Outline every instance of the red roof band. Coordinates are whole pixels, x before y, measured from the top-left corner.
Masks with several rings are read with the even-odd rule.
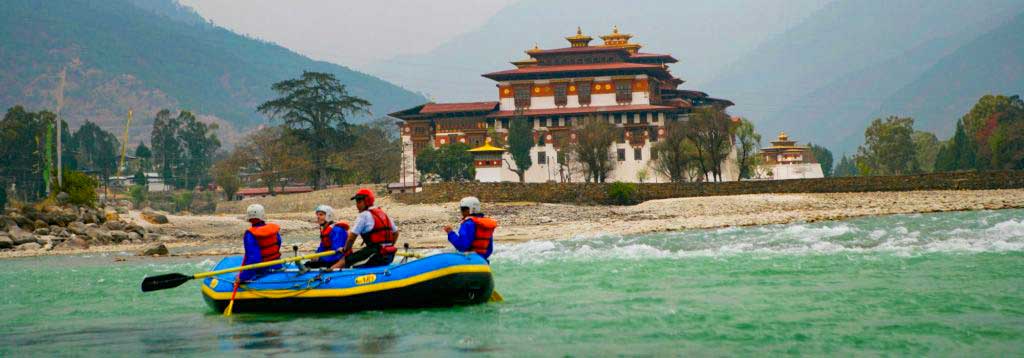
[[[560,74],[572,72],[590,72],[595,73],[621,71],[645,72],[663,78],[670,78],[672,77],[664,66],[659,64],[651,64],[624,62],[617,63],[580,64],[566,65],[540,66],[535,66],[483,74],[482,76],[494,80],[498,81],[531,75],[541,75]]]
[[[418,113],[422,114],[449,113],[468,112],[487,112],[494,111],[498,106],[500,102],[492,101],[486,102],[477,102],[455,103],[426,103]]]

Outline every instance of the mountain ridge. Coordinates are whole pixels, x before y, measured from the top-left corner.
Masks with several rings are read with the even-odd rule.
[[[333,73],[353,94],[370,100],[374,105],[371,109],[377,115],[422,103],[422,96],[364,73],[338,65],[310,59],[278,45],[237,34],[199,19],[198,15],[170,0],[143,1],[99,0],[71,0],[58,3],[9,0],[0,16],[0,69],[0,84],[0,105],[7,107],[20,104],[32,109],[54,109],[58,75],[63,67],[68,67],[63,116],[76,125],[90,119],[107,129],[121,128],[126,111],[133,108],[138,125],[132,129],[133,142],[147,135],[154,114],[161,108],[192,110],[208,121],[220,123],[225,128],[220,132],[230,139],[235,133],[267,122],[267,118],[256,112],[256,105],[275,96],[269,87],[274,82],[297,77],[305,70]],[[150,10],[135,6],[139,3],[150,5]]]

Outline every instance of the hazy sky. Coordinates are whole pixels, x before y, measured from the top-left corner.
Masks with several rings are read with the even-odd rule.
[[[498,11],[516,0],[448,0],[436,1],[414,0],[388,0],[366,1],[338,0],[178,0],[183,4],[192,7],[204,17],[218,25],[240,33],[277,43],[315,59],[359,67],[376,60],[386,59],[401,54],[426,52],[454,36],[477,28]]]

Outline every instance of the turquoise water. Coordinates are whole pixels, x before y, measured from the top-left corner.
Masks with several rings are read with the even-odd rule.
[[[142,294],[137,285],[146,274],[202,271],[212,266],[216,258],[179,258],[145,259],[115,255],[5,259],[0,274],[0,356],[137,354],[200,355],[335,355],[342,353],[431,356],[472,355],[522,356],[545,355],[753,355],[757,354],[848,355],[1020,356],[1024,350],[1024,209],[862,218],[848,221],[691,231],[633,237],[599,236],[554,242],[545,241],[499,246],[493,261],[497,285],[507,302],[469,307],[316,315],[237,314],[229,319],[207,309],[194,282],[178,288]]]

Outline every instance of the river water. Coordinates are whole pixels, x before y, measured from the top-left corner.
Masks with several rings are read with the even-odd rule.
[[[177,258],[143,259],[121,254],[13,259],[0,262],[0,356],[161,354],[191,356],[379,354],[429,356],[474,355],[520,356],[551,355],[749,355],[760,354],[853,355],[1020,356],[1024,350],[1024,209],[873,217],[834,222],[691,231],[631,237],[603,236],[499,246],[493,260],[497,286],[507,302],[467,307],[319,315],[239,314],[226,318],[212,311],[203,303],[196,282],[173,289],[142,294],[137,287],[144,275],[171,272],[196,272],[211,268],[217,258]]]

